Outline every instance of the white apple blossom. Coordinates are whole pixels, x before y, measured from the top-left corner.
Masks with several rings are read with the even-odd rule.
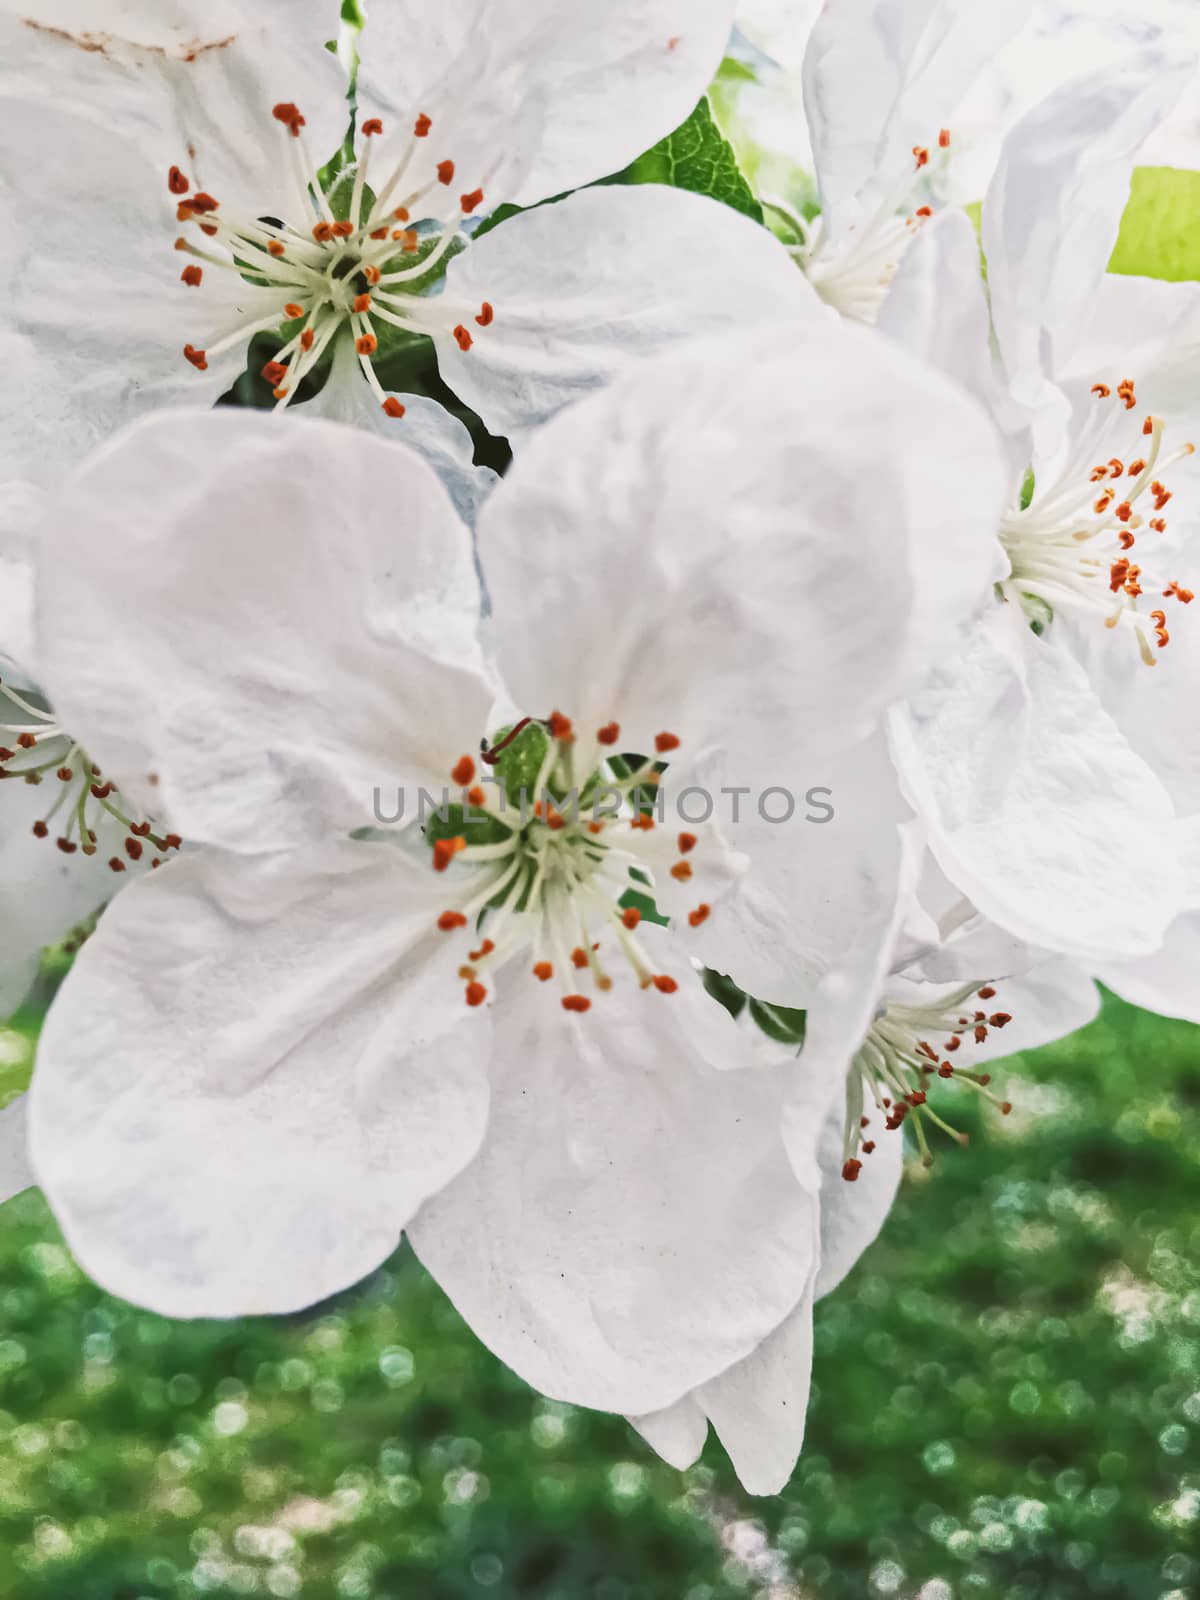
[[[819,217],[800,210],[807,196],[785,196],[768,202],[799,241],[788,248],[818,294],[843,316],[873,323],[910,242],[933,213],[952,145],[951,119],[979,72],[1025,21],[1034,0],[828,0],[810,27],[811,5],[745,5],[742,20],[754,42],[775,58],[779,73],[762,69],[763,86],[747,92],[756,140],[779,141],[789,117],[796,130],[783,146],[793,163],[813,168]]]
[[[558,361],[556,405],[628,360],[713,322],[743,319],[748,307],[727,292],[731,276],[762,277],[749,311],[769,316],[774,299],[794,300],[783,252],[763,230],[718,203],[675,190],[612,189],[551,209],[525,234],[517,281],[485,269],[505,229],[480,242],[477,268],[471,238],[477,224],[506,202],[527,206],[613,172],[686,118],[719,62],[729,36],[734,0],[625,0],[599,11],[589,0],[452,0],[434,10],[413,0],[377,0],[362,38],[352,155],[321,176],[351,125],[344,70],[325,47],[332,7],[314,0],[226,34],[198,8],[180,43],[143,44],[146,7],[106,0],[83,34],[27,12],[24,0],[3,0],[0,12],[0,99],[14,144],[40,152],[37,163],[11,160],[4,194],[7,408],[2,446],[14,474],[46,479],[127,420],[167,404],[215,402],[243,371],[254,334],[278,335],[278,347],[262,369],[262,399],[284,408],[303,398],[337,352],[338,412],[408,422],[413,441],[442,461],[471,450],[463,425],[429,399],[386,392],[375,368],[398,342],[432,338],[445,379],[494,426],[493,389],[525,425],[548,411],[545,393],[521,394],[531,349]]]
[[[1189,641],[1199,484],[1193,444],[1200,400],[1193,375],[1200,346],[1200,294],[1194,285],[1154,284],[1105,275],[1138,148],[1184,87],[1194,63],[1154,48],[1064,88],[1014,128],[983,206],[986,291],[973,232],[962,216],[940,217],[902,267],[880,325],[951,372],[989,406],[1009,438],[1010,504],[994,531],[998,581],[963,649],[949,649],[922,693],[895,715],[891,736],[906,795],[929,825],[931,846],[946,873],[986,915],[1027,941],[1094,964],[1149,956],[1198,892],[1183,866],[1186,842],[1175,821],[1196,807],[1198,771],[1189,730],[1195,646]]]
[[[782,1112],[790,1149],[806,1148],[819,1173],[817,1245],[805,1294],[790,1315],[748,1356],[661,1411],[632,1419],[647,1441],[673,1465],[685,1469],[700,1455],[710,1421],[732,1459],[744,1486],[756,1494],[776,1494],[787,1484],[803,1444],[812,1360],[814,1303],[837,1286],[879,1231],[895,1197],[902,1170],[907,1126],[924,1164],[932,1163],[931,1136],[967,1141],[953,1124],[955,1095],[982,1094],[1007,1111],[982,1067],[997,1057],[1052,1041],[1093,1019],[1100,1003],[1094,983],[1071,963],[1025,946],[982,920],[925,855],[918,826],[904,824],[896,899],[890,907],[876,906],[858,924],[855,938],[817,985],[809,1004],[805,1039]],[[779,1055],[782,1048],[759,1043],[764,1056]]]
[[[916,592],[930,549],[952,545],[963,517],[923,468],[921,445],[939,439],[966,482],[1002,480],[994,432],[967,397],[878,337],[830,323],[714,342],[649,363],[542,429],[483,508],[477,538],[492,605],[485,641],[526,729],[501,735],[484,655],[471,539],[427,465],[403,447],[325,423],[218,414],[146,422],[85,467],[46,516],[38,573],[48,688],[130,793],[152,791],[197,848],[120,894],[69,974],[45,1027],[30,1103],[33,1165],[82,1264],[112,1290],[173,1315],[290,1310],[354,1281],[393,1249],[401,1230],[481,1338],[549,1395],[640,1416],[663,1408],[752,1354],[807,1295],[818,1232],[816,1141],[826,1085],[771,1063],[702,988],[691,958],[697,936],[721,921],[740,862],[712,826],[653,825],[630,804],[576,821],[563,792],[606,776],[626,798],[664,755],[676,785],[715,757],[748,786],[785,781],[859,740],[934,648],[928,623],[976,579],[971,554]],[[374,787],[461,789],[486,824],[387,834],[371,828]],[[485,788],[481,737],[498,770],[532,748],[542,809],[524,822]],[[876,820],[847,814],[834,843],[852,877]],[[646,879],[671,927],[640,919],[626,895]],[[896,867],[878,874],[865,916],[890,916]],[[651,752],[640,773],[611,765],[616,750]]]

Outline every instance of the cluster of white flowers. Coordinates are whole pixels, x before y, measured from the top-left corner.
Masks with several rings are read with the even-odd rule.
[[[812,151],[815,203],[767,200],[768,228],[716,197],[663,183],[602,183],[686,121],[731,47],[734,0],[370,0],[363,29],[342,28],[334,0],[0,0],[0,95],[5,133],[0,511],[0,1019],[23,1003],[46,946],[82,944],[44,1024],[31,1091],[0,1114],[0,1198],[38,1182],[84,1267],[107,1289],[173,1317],[291,1312],[359,1280],[406,1238],[481,1339],[547,1396],[625,1414],[669,1462],[693,1462],[712,1422],[748,1489],[770,1494],[786,1483],[803,1441],[815,1301],[840,1281],[883,1223],[903,1165],[957,1131],[954,1103],[989,1088],[990,1060],[1075,1030],[1098,1010],[1096,980],[1161,1013],[1200,1020],[1200,742],[1197,735],[1200,462],[1200,287],[1106,273],[1140,149],[1194,85],[1192,60],[1149,30],[1114,63],[1054,87],[1006,133],[976,226],[946,196],[963,96],[1027,20],[1032,0],[838,0],[790,6],[806,37],[795,145]],[[419,394],[391,386],[413,348],[435,352],[438,378]],[[378,798],[451,798],[387,826]],[[474,462],[490,431],[515,453],[504,476]]]

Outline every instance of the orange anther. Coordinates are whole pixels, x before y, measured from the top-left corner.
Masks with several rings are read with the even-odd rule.
[[[370,310],[372,302],[372,296],[368,293],[362,293],[355,297],[353,304],[353,309],[355,313],[362,314]]]
[[[402,206],[395,209],[393,213],[394,219],[403,223],[407,223],[410,219],[410,213],[407,208]]]
[[[207,214],[217,210],[219,203],[214,197],[202,191],[190,196],[187,202],[187,206],[194,214]]]
[[[272,112],[274,119],[287,126],[294,137],[298,137],[300,130],[305,124],[305,119],[295,104],[290,102],[281,102],[274,106]]]
[[[574,738],[573,725],[570,719],[555,709],[551,714],[548,720],[548,726],[551,736],[555,739],[562,742],[571,742]]]
[[[1102,383],[1098,383],[1092,386],[1091,392],[1095,395],[1101,398],[1108,398],[1111,394],[1111,388],[1107,385]]]
[[[485,986],[477,981],[470,981],[467,986],[465,993],[467,1005],[474,1008],[483,1004],[487,997],[488,992]]]
[[[693,870],[690,863],[686,861],[681,861],[674,864],[670,870],[672,875],[677,881],[684,882],[689,881],[693,875]]]
[[[490,326],[494,320],[494,309],[490,302],[484,301],[480,311],[475,319],[478,324],[483,327]]]
[[[402,248],[405,253],[413,254],[417,253],[420,247],[418,234],[416,230],[395,230],[392,235],[393,241],[402,241]]]
[[[698,927],[704,923],[711,914],[711,907],[706,903],[701,903],[696,909],[689,913],[688,918],[689,925],[694,928]]]
[[[280,384],[287,375],[287,366],[273,359],[265,364],[261,371],[262,377],[273,386]]]
[[[655,747],[657,752],[661,754],[677,749],[680,744],[680,738],[669,732],[660,732],[655,739]]]
[[[380,118],[368,118],[362,125],[362,132],[365,137],[369,137],[383,134],[383,124]]]
[[[195,265],[188,265],[181,274],[181,281],[188,286],[197,287],[201,285],[203,274],[202,269]]]
[[[614,721],[597,731],[597,741],[603,745],[611,746],[616,743],[620,735],[620,725]]]
[[[678,845],[681,855],[685,855],[694,849],[697,843],[697,836],[688,832],[681,832],[678,837]]]
[[[406,409],[402,403],[393,396],[388,396],[383,402],[381,408],[388,417],[398,420],[404,417]]]
[[[533,975],[543,982],[549,981],[553,975],[553,967],[551,962],[547,961],[541,961],[534,964],[532,969]]]
[[[282,242],[273,239],[268,242],[268,251],[270,255],[276,258],[284,256],[285,252],[285,248]]]
[[[1148,416],[1143,423],[1143,436],[1152,436],[1154,429],[1154,423],[1153,418]]]
[[[282,400],[287,397],[289,390],[284,386],[280,386],[273,389],[273,397],[277,400]]]
[[[942,129],[939,133],[938,143],[940,148],[945,149],[949,147],[951,142],[951,134],[949,129]]]
[[[432,127],[432,119],[427,115],[423,113],[417,116],[414,126],[414,133],[416,137],[421,138],[427,137]]]
[[[628,907],[623,910],[622,915],[622,921],[624,926],[627,930],[632,931],[637,928],[641,920],[641,912],[635,907]]]
[[[481,187],[460,197],[462,211],[468,215],[474,212],[482,203],[484,199],[484,192]]]
[[[655,977],[653,981],[655,988],[660,992],[666,994],[671,994],[676,992],[678,988],[676,980],[669,976],[663,975]]]
[[[652,816],[647,813],[640,813],[630,819],[630,827],[637,830],[649,832],[653,830],[655,826],[655,822]]]
[[[348,238],[353,235],[356,230],[354,224],[348,221],[336,221],[332,226],[332,233],[335,237],[344,238]]]
[[[188,362],[201,371],[207,370],[206,352],[202,349],[197,349],[190,344],[186,344],[183,350],[183,354]]]
[[[388,238],[388,229],[384,227],[370,231],[369,238],[376,240],[382,240]]]
[[[481,786],[475,785],[468,790],[467,797],[471,806],[477,809],[486,807],[487,797],[485,790]]]
[[[315,240],[322,243],[328,242],[333,236],[333,227],[328,221],[322,220],[315,224],[312,229],[312,234]]]
[[[485,938],[479,949],[475,950],[469,952],[469,959],[473,962],[482,961],[485,957],[493,952],[495,948],[495,944],[492,940]]]
[[[932,208],[928,205],[923,205],[917,209],[915,215],[923,220],[931,218],[933,214]]]
[[[443,160],[437,164],[437,173],[439,181],[444,185],[450,185],[453,181],[455,170],[455,163],[451,160]]]
[[[300,304],[296,302],[285,303],[284,310],[286,317],[294,320],[304,315],[304,307]]]
[[[377,285],[380,280],[381,274],[380,268],[374,265],[367,265],[362,268],[363,276],[369,284],[373,286]],[[386,236],[386,230],[383,230],[384,236]]]
[[[842,1176],[845,1181],[852,1182],[857,1180],[862,1169],[862,1162],[856,1158],[850,1158],[844,1164],[842,1170]]]
[[[454,328],[453,333],[456,340],[460,348],[464,352],[469,351],[473,344],[472,336],[465,326],[459,324]]]
[[[168,188],[172,194],[179,196],[187,193],[190,187],[190,181],[177,165],[171,165],[168,174]]]
[[[463,755],[452,770],[451,776],[456,785],[464,788],[470,784],[475,776],[476,768],[475,763],[469,755]]]
[[[364,356],[371,356],[378,350],[378,339],[372,334],[363,334],[356,339],[355,347],[358,354]]]
[[[591,1009],[591,1001],[585,996],[574,994],[563,997],[561,1003],[564,1010],[583,1014]]]
[[[917,168],[920,169],[926,166],[929,161],[929,152],[927,148],[919,147],[913,147],[912,153],[915,159]]]
[[[576,947],[572,952],[572,962],[576,969],[582,969],[588,965],[588,956],[586,951],[581,947]]]
[[[302,348],[307,352],[311,348],[315,340],[315,332],[311,327],[302,331],[300,338],[300,343]]]
[[[454,856],[467,847],[467,842],[464,836],[457,836],[436,841],[433,847],[433,866],[436,871],[445,871]]]
[[[466,926],[467,918],[462,913],[452,910],[446,910],[439,916],[437,926],[441,931],[448,932]]]

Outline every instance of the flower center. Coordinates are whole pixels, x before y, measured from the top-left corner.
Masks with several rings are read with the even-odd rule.
[[[933,215],[932,207],[920,199],[929,175],[930,149],[913,147],[914,166],[884,196],[874,211],[862,222],[847,230],[846,237],[831,237],[820,218],[809,231],[792,218],[803,237],[803,243],[790,248],[792,254],[821,298],[846,318],[874,325],[904,254],[919,230]],[[940,131],[937,148],[946,151],[952,141],[948,130]]]
[[[1013,1107],[988,1092],[989,1074],[972,1071],[947,1058],[960,1050],[968,1038],[981,1045],[992,1028],[1001,1029],[1011,1021],[1010,1014],[999,1011],[989,1013],[968,1004],[973,998],[992,1001],[997,991],[990,983],[978,988],[973,982],[930,1006],[915,1006],[891,1001],[875,1020],[852,1062],[848,1088],[843,1178],[855,1182],[877,1143],[866,1131],[873,1123],[864,1106],[871,1100],[888,1133],[897,1131],[907,1120],[913,1125],[925,1166],[933,1165],[924,1126],[927,1121],[964,1147],[968,1137],[943,1120],[927,1103],[927,1083],[933,1076],[958,1082],[983,1095],[1007,1115]],[[928,1041],[946,1035],[941,1053]]]
[[[449,809],[446,822],[428,827],[434,871],[454,873],[437,927],[449,935],[465,929],[471,942],[482,935],[459,970],[468,1006],[480,1006],[488,996],[487,975],[519,955],[528,958],[530,975],[544,984],[557,978],[563,1009],[583,1014],[592,1006],[585,988],[604,995],[615,986],[604,960],[613,949],[642,986],[669,995],[679,987],[673,977],[658,973],[637,931],[644,917],[655,913],[650,896],[654,875],[673,855],[668,874],[680,884],[694,877],[692,854],[700,841],[695,833],[681,832],[666,846],[654,810],[662,763],[651,757],[634,764],[615,754],[585,776],[576,773],[574,730],[570,719],[555,711],[547,720],[525,719],[482,753],[481,761],[492,768],[496,782],[484,788],[474,758],[464,755],[450,775],[463,792],[463,807]],[[615,721],[597,732],[600,745],[615,747],[621,732]],[[665,731],[654,740],[658,757],[677,748],[680,740]],[[687,916],[693,929],[708,919],[712,908],[701,900]]]
[[[35,838],[54,838],[58,849],[65,854],[97,855],[103,836],[121,849],[108,860],[112,872],[124,872],[128,861],[141,862],[148,847],[153,853],[150,864],[157,868],[166,853],[181,847],[179,835],[157,836],[148,821],[126,814],[117,786],[103,777],[100,770],[50,713],[8,685],[0,683],[0,781],[21,781],[35,786],[52,779],[59,786],[44,815],[32,825]]]
[[[1152,603],[1157,599],[1189,605],[1194,593],[1153,569],[1168,526],[1163,513],[1172,497],[1162,478],[1167,469],[1195,452],[1189,441],[1162,460],[1166,423],[1154,415],[1138,417],[1135,384],[1126,379],[1116,386],[1094,385],[1092,411],[1058,479],[1003,517],[999,535],[1013,570],[998,587],[1002,598],[1021,605],[1034,627],[1042,632],[1060,605],[1100,618],[1109,629],[1122,626],[1134,633],[1143,662],[1152,666],[1169,641],[1165,609]]]
[[[280,408],[286,406],[341,332],[353,338],[363,375],[381,408],[395,419],[405,415],[401,402],[385,394],[373,367],[387,328],[424,336],[450,328],[464,352],[475,342],[472,327],[488,328],[495,316],[490,303],[469,311],[418,292],[432,281],[455,246],[465,242],[464,228],[485,199],[482,185],[464,192],[453,159],[438,159],[429,142],[434,122],[423,113],[376,167],[383,167],[384,181],[376,191],[368,183],[374,144],[385,132],[378,117],[363,122],[356,161],[325,183],[309,155],[303,132],[306,119],[291,102],[276,104],[271,115],[280,126],[292,188],[306,213],[287,221],[240,214],[193,184],[181,166],[170,167],[167,187],[178,200],[176,219],[194,230],[177,238],[174,247],[192,259],[180,274],[183,285],[203,290],[206,271],[231,271],[271,294],[277,303],[207,348],[184,345],[185,360],[203,372],[211,358],[261,332],[278,329],[283,344],[261,371]],[[333,204],[347,188],[348,202]]]

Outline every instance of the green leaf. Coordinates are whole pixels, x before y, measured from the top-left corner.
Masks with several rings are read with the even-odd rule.
[[[1200,172],[1161,167],[1142,167],[1134,170],[1130,195],[1109,267],[1111,273],[1145,276],[1168,281],[1200,281]]]
[[[745,1006],[748,997],[729,977],[707,968],[703,980],[704,986],[709,995],[715,999],[729,1012],[732,1017],[737,1018]]]
[[[619,174],[604,181],[614,183],[658,183],[709,196],[761,222],[763,218],[762,208],[740,168],[733,148],[716,123],[708,99],[703,97],[694,111],[681,126]]]
[[[806,1027],[806,1014],[804,1010],[772,1005],[751,998],[749,1002],[751,1018],[770,1039],[780,1043],[801,1046],[804,1042]]]

